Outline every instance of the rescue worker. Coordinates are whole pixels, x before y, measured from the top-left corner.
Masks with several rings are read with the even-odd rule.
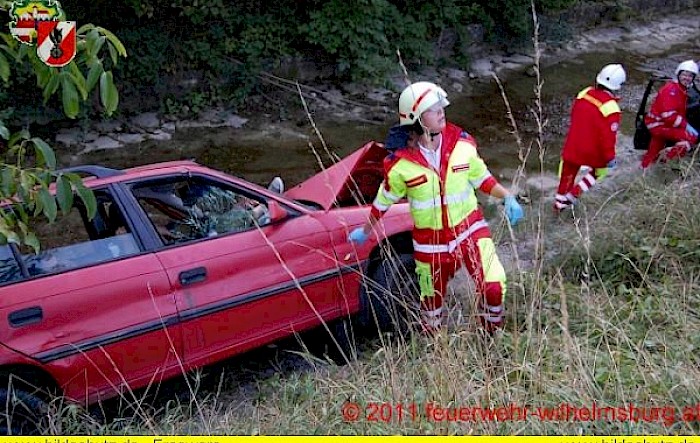
[[[417,274],[420,290],[421,321],[424,331],[430,333],[440,329],[444,317],[443,300],[446,294],[448,281],[463,263],[475,282],[479,295],[478,303],[481,323],[489,333],[503,326],[504,318],[503,302],[506,289],[506,275],[499,259],[486,222],[478,205],[475,189],[505,200],[506,216],[513,226],[523,217],[523,211],[513,195],[497,182],[478,153],[475,139],[459,127],[446,121],[444,108],[449,104],[445,90],[430,82],[417,82],[404,89],[399,98],[399,125],[392,128],[385,147],[392,152],[384,159],[384,179],[374,200],[368,222],[349,233],[349,241],[361,244],[366,241],[373,227],[391,205],[406,197],[409,203],[414,226],[412,235]]]
[[[688,89],[693,83],[698,73],[698,65],[692,60],[686,60],[679,64],[675,72],[676,78],[667,82],[659,91],[649,111],[645,116],[645,123],[651,134],[649,148],[642,158],[641,167],[646,169],[657,160],[669,141],[676,144],[667,150],[664,160],[682,157],[688,153],[698,141],[698,131],[687,122],[686,111],[688,95]]]
[[[569,130],[562,151],[559,169],[560,182],[555,196],[554,209],[556,214],[576,203],[581,194],[589,190],[615,166],[616,153],[615,148],[621,116],[621,111],[618,104],[619,99],[615,94],[627,79],[625,71],[621,64],[608,64],[596,75],[596,86],[586,88],[579,92],[572,106]],[[575,184],[577,174],[584,165],[590,168],[579,182]]]

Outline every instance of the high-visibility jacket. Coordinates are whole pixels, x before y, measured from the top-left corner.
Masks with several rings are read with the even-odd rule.
[[[656,127],[663,126],[669,128],[677,128],[685,130],[687,123],[686,117],[687,97],[687,92],[685,88],[676,81],[668,81],[659,91],[655,99],[645,117],[645,123],[650,130]]]
[[[378,218],[392,205],[405,197],[409,203],[414,225],[413,236],[415,252],[431,253],[454,252],[457,246],[468,237],[483,229],[487,232],[488,227],[480,211],[474,189],[478,188],[487,193],[498,183],[478,154],[476,140],[454,124],[448,123],[442,133],[440,168],[439,172],[432,168],[417,147],[407,147],[396,150],[384,160],[385,176],[373,203],[372,214]]]
[[[570,126],[562,152],[562,159],[566,162],[578,165],[585,165],[595,168],[605,168],[609,162],[615,158],[615,147],[621,116],[621,112],[615,96],[606,90],[589,87],[584,89],[577,95],[572,108]]]

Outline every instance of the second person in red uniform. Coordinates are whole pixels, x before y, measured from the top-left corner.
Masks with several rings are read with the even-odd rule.
[[[609,64],[602,68],[596,78],[596,86],[584,88],[577,96],[572,107],[570,127],[562,152],[560,166],[560,181],[555,198],[554,209],[558,212],[576,203],[581,194],[587,191],[608,173],[609,169],[615,166],[616,152],[615,148],[621,116],[621,112],[618,103],[618,98],[615,94],[626,80],[626,73],[621,64]],[[589,170],[576,185],[575,180],[579,170],[584,166],[589,166]]]
[[[649,111],[645,116],[645,123],[651,134],[649,148],[642,159],[641,168],[647,168],[659,158],[661,153],[665,148],[668,142],[676,144],[669,148],[663,158],[670,159],[685,156],[698,141],[698,131],[688,123],[686,118],[687,98],[687,90],[692,84],[698,73],[698,65],[692,60],[688,60],[679,64],[675,72],[676,78],[666,83],[659,91]]]

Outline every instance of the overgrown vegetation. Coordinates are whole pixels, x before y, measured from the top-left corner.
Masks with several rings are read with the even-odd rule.
[[[307,59],[321,66],[330,66],[333,81],[355,81],[385,82],[388,74],[397,73],[396,50],[400,50],[404,61],[410,66],[442,64],[465,67],[468,60],[466,49],[470,42],[469,24],[482,26],[487,38],[508,44],[514,40],[529,41],[529,0],[503,0],[496,2],[481,0],[404,1],[400,0],[320,1],[314,0],[302,1],[282,0],[261,6],[260,2],[214,0],[200,3],[181,0],[97,0],[75,8],[65,2],[68,16],[79,23],[98,23],[114,32],[130,50],[130,56],[113,69],[125,98],[121,112],[156,110],[186,114],[201,108],[201,103],[236,105],[257,86],[260,72],[273,72],[292,77],[297,66]],[[21,109],[17,117],[32,123],[32,106],[42,97],[31,89],[32,76],[14,74],[5,87],[13,94],[0,94],[0,107],[15,106]],[[568,7],[574,0],[541,0],[536,4],[543,12]],[[95,111],[87,108],[85,117],[92,117]],[[59,103],[52,100],[49,104],[58,107]]]

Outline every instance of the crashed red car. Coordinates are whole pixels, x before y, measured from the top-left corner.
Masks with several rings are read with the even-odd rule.
[[[363,328],[378,320],[382,328],[389,322],[391,298],[412,275],[411,221],[406,203],[394,205],[370,241],[359,247],[347,242],[348,232],[366,221],[370,202],[380,183],[385,149],[372,141],[342,161],[282,195],[189,161],[170,162],[119,170],[88,166],[70,169],[87,174],[83,183],[94,191],[98,204],[97,216],[89,220],[78,198],[72,212],[54,223],[39,223],[35,229],[43,247],[39,253],[12,245],[0,245],[0,316],[5,322],[0,331],[0,431],[7,433],[36,433],[48,393],[87,405],[238,354],[326,322],[332,332],[344,331],[351,316]]]

